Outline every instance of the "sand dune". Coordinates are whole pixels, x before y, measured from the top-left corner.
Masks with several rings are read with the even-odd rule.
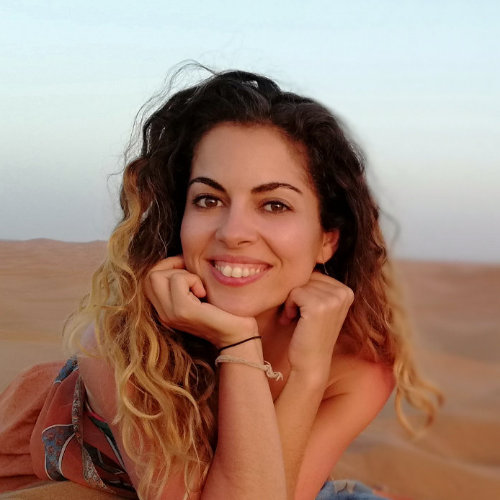
[[[500,499],[500,266],[456,263],[436,263],[400,261],[397,266],[417,333],[415,340],[419,364],[430,378],[437,383],[446,394],[447,400],[434,426],[425,437],[416,442],[408,439],[398,425],[390,402],[372,424],[349,448],[335,470],[336,477],[353,477],[417,500]],[[61,331],[66,316],[75,309],[78,301],[88,288],[91,275],[104,256],[105,246],[104,242],[66,243],[48,240],[32,240],[24,242],[0,241],[0,391],[22,369],[36,363],[62,358]]]

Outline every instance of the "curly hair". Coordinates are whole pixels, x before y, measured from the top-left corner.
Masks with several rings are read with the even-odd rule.
[[[114,368],[119,395],[117,421],[121,426],[126,453],[144,469],[138,491],[142,495],[154,484],[162,488],[173,469],[183,470],[187,488],[193,488],[192,479],[207,474],[216,441],[214,350],[206,341],[162,327],[143,292],[144,280],[152,266],[160,259],[182,253],[180,233],[192,160],[199,140],[214,126],[224,122],[275,127],[288,139],[305,150],[309,177],[319,199],[321,223],[324,230],[338,229],[340,235],[338,248],[326,265],[327,272],[354,290],[355,298],[340,334],[357,353],[370,360],[393,366],[396,384],[396,409],[401,422],[408,430],[412,428],[402,409],[403,399],[426,414],[428,424],[433,420],[437,408],[432,396],[440,393],[421,378],[414,363],[405,315],[397,300],[384,241],[379,224],[379,209],[367,186],[363,156],[333,112],[314,100],[281,90],[275,82],[263,76],[243,71],[228,71],[211,75],[199,83],[174,93],[143,122],[141,148],[136,157],[125,167],[120,197],[123,216],[109,240],[107,258],[94,275],[91,292],[81,304],[79,318],[94,321],[100,351]],[[76,339],[78,328],[74,327],[72,337]]]

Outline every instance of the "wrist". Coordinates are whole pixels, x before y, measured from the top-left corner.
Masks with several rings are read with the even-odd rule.
[[[255,335],[248,337],[230,344],[223,345],[223,346],[218,349],[220,355],[222,351],[230,349],[251,341],[261,341],[262,337],[259,335]]]
[[[245,358],[251,361],[263,362],[263,355],[261,338],[258,336],[252,336],[242,341],[238,341],[234,344],[219,347],[219,355],[227,355]]]
[[[291,367],[287,383],[290,383],[294,385],[300,385],[301,389],[309,393],[315,393],[317,392],[323,394],[327,386],[329,378],[329,370],[311,369],[307,370]]]
[[[231,330],[226,332],[222,332],[216,342],[212,342],[219,351],[220,351],[231,346],[242,343],[251,338],[260,336],[257,324],[254,318],[240,318],[241,322],[231,326]],[[251,343],[255,341],[252,340]],[[261,342],[257,339],[258,342]]]

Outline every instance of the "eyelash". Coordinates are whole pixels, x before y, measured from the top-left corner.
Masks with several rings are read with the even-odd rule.
[[[279,200],[269,200],[271,201],[267,201],[263,204],[263,208],[270,205],[278,205],[282,208],[276,211],[272,210],[267,210],[264,208],[264,210],[270,213],[283,213],[291,210],[291,208],[285,203]]]
[[[192,203],[197,207],[204,210],[208,210],[212,208],[217,208],[222,205],[222,201],[215,196],[206,194],[202,194],[195,197]],[[261,205],[264,211],[269,213],[278,214],[286,212],[291,210],[291,207],[282,201],[278,200],[270,200],[266,201]],[[217,202],[217,205],[211,207],[203,206],[202,203],[207,201],[208,200]],[[277,210],[267,210],[265,207],[273,205],[279,205],[281,209]]]
[[[212,207],[202,206],[201,204],[202,200],[212,200],[217,202],[217,207],[220,206],[219,203],[222,203],[221,200],[216,197],[212,195],[204,194],[203,194],[196,196],[193,200],[193,205],[197,206],[198,208],[205,209],[215,208],[216,207]]]

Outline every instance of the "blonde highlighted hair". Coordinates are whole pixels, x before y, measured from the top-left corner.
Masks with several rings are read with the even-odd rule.
[[[161,259],[181,253],[180,230],[193,155],[200,138],[218,123],[258,124],[275,127],[300,151],[305,152],[309,178],[318,196],[322,225],[325,230],[338,229],[340,233],[338,250],[326,265],[327,272],[353,289],[355,298],[340,335],[368,359],[393,366],[396,385],[396,409],[402,425],[411,431],[412,427],[402,411],[403,399],[423,412],[431,423],[437,410],[434,396],[440,397],[439,391],[421,378],[415,366],[405,316],[396,293],[379,224],[379,211],[367,186],[363,156],[332,112],[314,100],[283,91],[271,79],[239,70],[212,74],[200,83],[175,93],[158,107],[143,123],[141,151],[125,168],[120,198],[123,216],[109,240],[107,258],[93,276],[92,289],[68,327],[69,341],[77,340],[81,324],[94,322],[100,352],[114,368],[119,395],[116,422],[121,426],[125,451],[142,469],[138,492],[140,496],[162,488],[173,470],[183,470],[187,488],[197,488],[193,482],[207,473],[216,443],[216,390],[213,347],[203,340],[162,327],[143,292],[144,280],[152,266]]]

